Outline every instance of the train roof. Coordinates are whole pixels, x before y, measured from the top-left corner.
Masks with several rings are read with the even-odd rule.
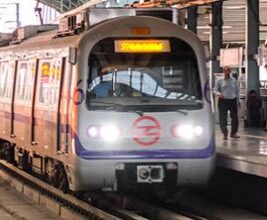
[[[69,36],[63,39],[56,37],[58,32],[58,25],[32,25],[19,28],[6,38],[0,38],[0,52],[13,51],[11,52],[22,51],[32,48],[41,49],[44,47],[48,48],[52,48],[61,47],[67,44],[70,46],[72,46],[76,44],[78,36],[77,35]]]
[[[0,33],[0,47],[7,46],[9,45],[12,40],[12,34],[4,33]]]
[[[158,17],[169,20],[175,23],[174,18],[177,19],[176,9],[143,9],[123,8],[117,9],[97,8],[86,8],[80,11],[73,11],[73,13],[67,13],[60,16],[60,20],[59,25],[53,25],[49,24],[43,25],[32,25],[24,27],[19,28],[14,31],[13,35],[8,36],[7,40],[0,37],[0,52],[3,51],[10,50],[14,51],[24,49],[33,48],[40,48],[45,47],[50,48],[61,47],[64,45],[68,44],[68,46],[75,46],[80,38],[79,34],[89,29],[97,24],[110,19],[123,16],[142,16],[146,15],[151,16]]]

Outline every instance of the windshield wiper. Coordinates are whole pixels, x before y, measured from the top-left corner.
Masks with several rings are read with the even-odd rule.
[[[133,111],[135,110],[131,111],[127,111],[129,112],[132,112],[138,114],[139,116],[143,116],[144,113],[142,112],[144,111],[138,110]]]
[[[125,105],[117,103],[103,101],[97,100],[90,100],[90,102],[93,102],[103,104],[107,104],[112,106],[106,106],[108,107],[104,110],[119,110],[117,109],[116,108],[116,107],[120,107],[119,111],[120,109],[120,111],[125,112],[130,112],[138,114],[140,116],[144,115],[142,114],[144,113],[140,110],[127,110],[127,105]]]
[[[124,107],[125,105],[117,103],[104,101],[96,100],[91,100],[93,99],[89,100],[89,104],[91,102],[102,104],[106,104],[114,106]]]
[[[184,111],[182,111],[185,110],[190,110],[195,109],[203,105],[202,104],[201,102],[195,102],[197,103],[193,104],[187,105],[189,104],[183,105],[179,105],[179,109],[176,109],[176,111],[186,116],[187,114],[188,116],[188,112]],[[182,109],[184,109],[182,110],[181,109]]]
[[[177,109],[176,112],[177,112],[186,116],[188,115],[188,112]]]

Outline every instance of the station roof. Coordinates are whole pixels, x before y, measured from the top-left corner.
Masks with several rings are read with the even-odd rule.
[[[83,5],[86,7],[97,4],[103,2],[115,2],[115,6],[119,6],[123,7],[126,3],[141,2],[141,7],[151,7],[169,5],[175,5],[178,9],[185,8],[190,6],[199,5],[197,13],[198,19],[198,35],[202,41],[208,42],[210,37],[210,25],[209,27],[210,19],[211,7],[210,3],[223,0],[138,0],[72,0],[38,0],[41,2],[54,8],[60,12],[64,13],[80,6]],[[246,8],[247,0],[228,0],[223,2],[223,18],[224,22],[223,27],[223,41],[227,43],[244,43],[245,39],[246,21]],[[260,0],[260,17],[259,21],[260,25],[260,40],[264,42],[267,38],[267,0]]]
[[[227,0],[229,1],[224,1],[223,6],[223,41],[227,43],[237,43],[241,44],[245,43],[246,31],[246,8],[247,0]],[[211,6],[206,5],[198,8],[198,35],[202,41],[209,41],[210,31],[210,10]],[[260,0],[259,26],[260,33],[259,33],[261,42],[267,40],[267,0]]]
[[[104,0],[38,0],[44,4],[54,8],[60,12],[63,13],[78,7],[79,6],[85,3],[92,3],[92,5],[99,2],[106,1]],[[195,5],[201,5],[211,3],[217,1],[223,1],[221,0],[154,0],[152,1],[148,1],[150,2],[166,5],[177,5],[177,8],[182,8]],[[134,2],[136,0],[123,0],[121,1],[126,3],[125,4]],[[121,0],[117,0],[118,3]]]
[[[91,0],[40,0],[38,1],[53,8],[62,13],[78,7],[83,4]]]

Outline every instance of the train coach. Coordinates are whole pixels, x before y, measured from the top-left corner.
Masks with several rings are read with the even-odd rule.
[[[180,186],[193,186],[205,184],[213,171],[215,151],[213,114],[211,108],[205,56],[200,40],[192,33],[175,24],[174,10],[100,9],[88,9],[61,17],[59,27],[54,25],[32,26],[20,28],[15,32],[10,45],[0,47],[0,157],[29,172],[35,173],[55,186],[65,191],[84,191],[92,189],[101,189],[122,190],[126,188],[143,186],[169,188]]]

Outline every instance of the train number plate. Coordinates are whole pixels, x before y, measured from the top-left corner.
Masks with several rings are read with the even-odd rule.
[[[164,176],[164,171],[163,166],[159,165],[138,165],[137,168],[137,182],[140,183],[159,183],[163,182]]]

